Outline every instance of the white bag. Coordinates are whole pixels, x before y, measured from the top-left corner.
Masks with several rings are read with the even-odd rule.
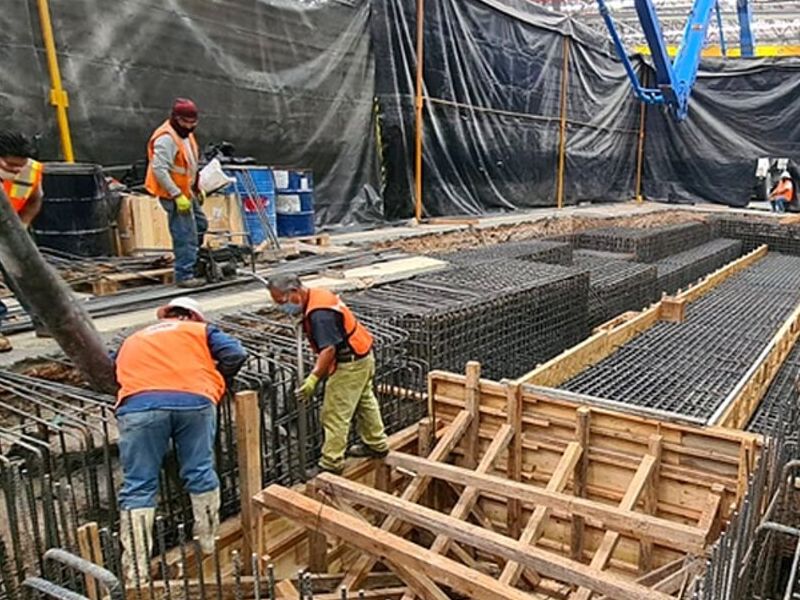
[[[234,177],[228,177],[223,170],[221,164],[218,159],[212,159],[201,171],[199,175],[199,186],[201,190],[207,194],[212,193],[236,181]]]

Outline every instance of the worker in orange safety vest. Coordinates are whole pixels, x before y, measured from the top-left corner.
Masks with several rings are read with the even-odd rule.
[[[773,212],[782,213],[786,212],[787,207],[791,204],[793,197],[794,190],[791,175],[788,171],[783,171],[780,176],[780,180],[774,189],[770,194],[770,201]]]
[[[43,177],[43,164],[31,158],[33,151],[32,145],[26,136],[16,131],[0,131],[0,178],[5,195],[24,226],[28,227],[42,209],[43,201],[42,181]],[[43,336],[47,333],[42,323],[31,311],[16,283],[7,271],[0,265],[5,283],[25,310],[31,315],[37,335]],[[0,353],[12,350],[11,342],[4,335],[0,334]],[[8,312],[7,306],[0,300],[0,322]]]

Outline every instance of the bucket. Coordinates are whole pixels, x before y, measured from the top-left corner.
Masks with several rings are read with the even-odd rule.
[[[224,171],[218,159],[213,159],[200,171],[199,178],[199,185],[201,190],[208,194],[212,193],[234,183],[234,178],[228,176]]]
[[[44,197],[42,210],[32,224],[31,228],[37,243],[40,247],[53,249],[81,256],[110,256],[113,252],[111,229],[112,216],[109,209],[108,193],[101,166],[92,164],[45,163],[43,178]]]
[[[283,237],[296,237],[309,236],[315,234],[315,226],[314,211],[300,211],[302,212],[289,213],[277,212],[277,226],[278,236]]]

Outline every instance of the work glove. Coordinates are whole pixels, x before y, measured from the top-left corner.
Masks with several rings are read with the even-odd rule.
[[[298,399],[303,400],[310,400],[314,394],[320,378],[312,372],[311,374],[307,376],[302,385],[298,388],[297,393]]]
[[[178,213],[186,214],[191,212],[192,208],[192,202],[185,194],[181,194],[174,199],[175,203],[176,209]]]

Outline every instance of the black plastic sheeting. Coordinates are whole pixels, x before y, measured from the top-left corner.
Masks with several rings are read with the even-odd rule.
[[[120,0],[74,0],[50,3],[65,88],[71,96],[69,113],[77,159],[110,165],[143,160],[148,134],[162,121],[174,96],[194,97],[201,109],[200,144],[226,139],[261,163],[309,168],[315,172],[317,225],[359,225],[413,216],[416,5],[406,0]],[[524,0],[430,0],[425,3],[424,209],[427,216],[486,213],[556,205],[565,50],[567,56],[565,203],[619,201],[634,197],[641,108],[604,32],[597,32]],[[796,59],[705,61],[693,95],[689,120],[678,125],[657,106],[647,109],[644,188],[647,198],[674,201],[706,200],[743,205],[751,189],[756,157],[800,157],[800,61]],[[0,126],[41,133],[41,158],[58,158],[58,140],[35,0],[17,0],[0,10],[0,77]],[[648,68],[635,56],[635,67],[645,74]]]
[[[645,168],[644,188],[646,196],[651,199],[674,202],[710,201],[733,206],[746,206],[753,188],[757,159],[761,157],[800,159],[800,58],[760,58],[735,60],[705,59],[691,96],[689,118],[678,124],[659,107],[648,108],[646,123]]]

